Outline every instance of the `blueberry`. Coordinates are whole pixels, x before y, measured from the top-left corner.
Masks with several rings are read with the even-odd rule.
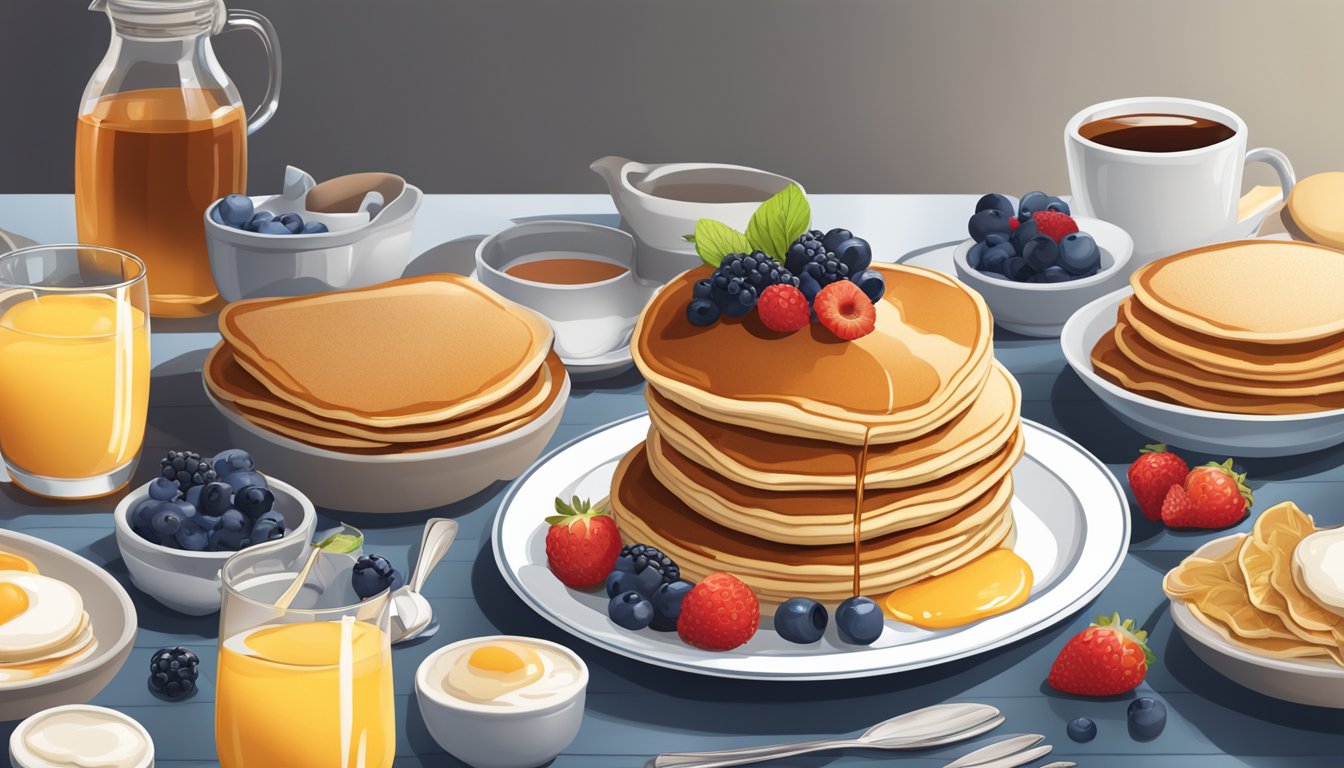
[[[983,242],[976,242],[972,244],[967,253],[967,261],[969,266],[973,269],[979,270],[983,262],[983,258],[989,247],[986,240]]]
[[[993,274],[1001,274],[1008,259],[1015,257],[1016,253],[1010,244],[1005,243],[988,248],[981,263],[980,271]]]
[[[222,482],[214,482],[201,487],[199,494],[200,500],[198,505],[201,512],[215,516],[220,515],[232,506],[233,489],[229,484]]]
[[[217,454],[210,460],[220,477],[239,471],[249,471],[255,469],[254,461],[248,453],[240,449],[228,449]]]
[[[248,486],[241,489],[234,495],[233,502],[234,507],[249,517],[254,519],[273,509],[275,498],[273,493],[267,488],[256,486]]]
[[[316,234],[327,233],[329,230],[326,224],[321,222],[305,222],[299,234]]]
[[[153,544],[176,548],[175,540],[171,539],[163,540],[153,529],[148,523],[144,525],[134,525],[132,529],[134,533],[143,539]]]
[[[1032,191],[1022,196],[1019,203],[1018,214],[1019,221],[1024,221],[1033,216],[1035,212],[1047,209],[1051,198],[1041,191]]]
[[[1010,242],[1010,236],[998,232],[989,234],[983,242],[988,246],[992,246]]]
[[[1042,271],[1032,275],[1028,278],[1028,282],[1037,283],[1057,283],[1070,281],[1074,278],[1058,266],[1052,266]]]
[[[1163,732],[1167,718],[1166,706],[1161,702],[1148,697],[1140,697],[1131,702],[1127,710],[1128,724],[1131,736],[1135,739],[1145,741],[1157,738]]]
[[[614,597],[619,594],[634,590],[635,577],[632,572],[618,569],[612,571],[608,576],[605,582],[605,587],[606,593],[609,598]]]
[[[127,520],[133,528],[140,527],[149,527],[152,518],[160,501],[149,497],[145,497],[132,505],[128,511]]]
[[[881,273],[871,269],[865,269],[852,277],[851,281],[874,303],[878,302],[885,293],[885,281]]]
[[[248,471],[235,471],[228,474],[221,475],[220,480],[230,486],[235,494],[249,486],[256,486],[264,489],[269,487],[263,476],[253,470]]]
[[[687,318],[694,326],[705,327],[712,325],[720,319],[721,308],[708,298],[695,298],[687,305]]]
[[[996,193],[990,193],[981,197],[977,202],[975,208],[976,213],[986,210],[996,210],[1002,212],[1005,217],[1011,217],[1016,215],[1016,210],[1012,202],[1007,196]]]
[[[246,224],[244,228],[250,231],[256,231],[259,226],[266,222],[272,221],[274,217],[271,213],[265,211],[261,211],[254,214],[250,221]]]
[[[662,584],[654,593],[650,600],[654,609],[654,618],[650,625],[655,631],[674,631],[681,612],[682,601],[693,587],[692,583],[682,580]]]
[[[210,532],[208,536],[208,547],[210,551],[236,551],[243,548],[243,543],[247,536],[242,530],[231,530],[223,526]]]
[[[235,531],[241,531],[250,526],[249,517],[242,512],[236,509],[228,509],[220,517],[220,526],[225,529]]]
[[[1024,243],[1021,255],[1032,268],[1037,271],[1043,271],[1056,264],[1059,252],[1058,244],[1047,235],[1037,235]]]
[[[1032,219],[1022,220],[1017,228],[1013,231],[1010,239],[1014,247],[1019,255],[1024,255],[1023,251],[1026,243],[1039,234],[1038,224]]]
[[[1059,212],[1067,215],[1071,214],[1070,205],[1057,196],[1050,196],[1046,206],[1047,210]]]
[[[821,242],[826,251],[838,254],[840,244],[854,237],[851,231],[845,229],[837,228],[827,231],[821,238]]]
[[[173,505],[176,512],[183,520],[192,520],[198,517],[198,511],[196,507],[184,499],[179,499],[167,503]]]
[[[151,526],[160,537],[174,536],[182,526],[182,518],[172,508],[162,508],[152,517]]]
[[[711,281],[707,279],[697,281],[693,287],[692,294],[693,298],[709,298],[711,293]]]
[[[272,521],[265,521],[259,520],[254,523],[249,535],[249,537],[253,543],[260,543],[280,538],[284,532],[282,527],[277,525]]]
[[[362,555],[353,566],[351,576],[352,586],[360,598],[367,598],[378,594],[385,590],[395,590],[404,584],[401,575],[391,564],[387,558],[376,554]]]
[[[836,611],[836,624],[840,638],[845,643],[857,645],[870,645],[880,637],[884,627],[884,617],[882,611],[876,602],[866,597],[851,597],[840,604]]]
[[[1080,276],[1087,274],[1100,267],[1100,251],[1093,238],[1085,233],[1075,232],[1067,235],[1060,241],[1058,264],[1071,275]]]
[[[293,212],[288,212],[278,216],[275,220],[286,227],[290,233],[298,233],[302,231],[304,224],[302,217],[298,214]]]
[[[1090,718],[1084,717],[1079,717],[1068,721],[1066,728],[1069,738],[1076,742],[1083,743],[1093,740],[1097,734],[1097,726]]]
[[[223,198],[218,205],[220,217],[226,225],[236,228],[244,228],[254,216],[254,205],[250,198],[239,194],[230,194]]]
[[[848,268],[848,274],[853,275],[868,268],[872,261],[872,253],[870,244],[864,239],[856,237],[851,237],[842,241],[829,250],[835,253],[837,259]]]
[[[1006,236],[1010,234],[1012,230],[1009,220],[1009,216],[997,209],[988,209],[974,214],[968,221],[968,231],[971,237],[978,242],[983,241],[991,234],[1001,234]]]
[[[816,601],[804,598],[791,598],[779,606],[774,617],[774,629],[784,639],[790,642],[800,644],[810,644],[819,641],[823,635],[829,620],[826,609]]]
[[[217,204],[210,207],[209,212],[209,216],[211,220],[222,226],[228,226],[222,217],[220,210],[220,206]]]
[[[809,273],[805,272],[799,276],[799,289],[803,293],[809,304],[813,302],[822,288],[816,277]]]
[[[649,599],[664,582],[663,573],[653,568],[646,568],[627,574],[631,579],[631,589],[637,592]]]
[[[195,516],[193,521],[208,533],[218,530],[222,527],[222,517],[202,514]]]
[[[1025,259],[1019,256],[1013,256],[1005,261],[1003,267],[1002,274],[1009,279],[1014,281],[1021,282],[1026,281],[1034,272]]]
[[[275,220],[262,222],[252,230],[259,234],[270,235],[288,235],[292,234],[291,230],[287,227]]]
[[[278,511],[273,509],[260,515],[255,522],[260,523],[264,521],[277,526],[283,527],[285,523],[284,516]]]
[[[193,551],[205,551],[209,544],[208,535],[205,529],[193,521],[184,521],[176,533],[175,538],[182,549]]]
[[[194,485],[188,489],[184,497],[187,502],[199,510],[201,494],[204,486],[200,485]]]
[[[647,627],[652,623],[654,616],[654,607],[648,599],[636,591],[630,591],[619,594],[611,599],[608,606],[608,614],[612,621],[623,628],[631,630],[639,630]]]

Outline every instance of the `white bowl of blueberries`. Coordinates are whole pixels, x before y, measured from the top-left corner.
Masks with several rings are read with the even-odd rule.
[[[967,225],[971,238],[954,249],[953,260],[956,276],[983,296],[998,326],[1030,337],[1058,337],[1069,317],[1087,303],[1127,285],[1134,242],[1122,228],[1098,219],[1071,215],[1067,202],[1035,190],[1023,196],[1017,206],[1005,195],[993,193],[981,197]]]
[[[114,511],[115,538],[132,580],[139,589],[174,611],[199,617],[219,610],[221,599],[220,567],[237,551],[259,543],[277,542],[278,556],[288,561],[300,558],[313,536],[318,515],[309,499],[287,484],[258,472],[247,452],[232,448],[210,458],[188,451],[169,451],[161,463],[161,476],[125,495]]]

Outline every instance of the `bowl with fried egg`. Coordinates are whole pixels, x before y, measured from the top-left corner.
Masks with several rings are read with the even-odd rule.
[[[440,648],[425,659],[417,670],[415,684],[417,701],[428,731],[442,748],[473,768],[528,768],[545,764],[563,751],[574,739],[582,723],[589,673],[581,657],[563,645],[534,638],[501,635],[466,639]]]
[[[50,707],[87,703],[113,679],[131,652],[137,624],[136,611],[126,590],[103,568],[59,546],[21,533],[0,529],[0,720],[18,720]]]

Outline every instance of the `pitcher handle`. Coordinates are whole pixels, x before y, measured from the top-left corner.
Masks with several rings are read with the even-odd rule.
[[[248,30],[258,36],[268,57],[269,71],[267,89],[260,104],[247,118],[247,134],[251,135],[265,125],[274,115],[278,107],[282,75],[282,63],[277,34],[273,26],[266,17],[253,11],[240,9],[230,9],[222,31]]]

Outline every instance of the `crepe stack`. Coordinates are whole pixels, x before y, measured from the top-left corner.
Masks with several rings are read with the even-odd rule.
[[[1142,267],[1130,279],[1135,294],[1121,302],[1115,328],[1100,338],[1091,355],[1095,372],[1115,384],[1148,397],[1198,409],[1239,414],[1300,414],[1344,408],[1344,253],[1308,243],[1257,240],[1226,243],[1181,253]]]
[[[874,597],[955,568],[1013,540],[1011,469],[1023,452],[1018,385],[992,356],[992,319],[982,299],[951,278],[915,267],[883,265],[887,290],[877,307],[875,332],[854,341],[840,341],[818,324],[786,336],[768,331],[755,315],[702,328],[689,324],[685,309],[695,281],[709,277],[709,268],[694,269],[666,285],[643,312],[632,340],[633,357],[649,383],[646,392],[652,426],[647,439],[623,458],[614,477],[610,504],[624,540],[654,545],[673,558],[693,581],[723,569],[746,581],[767,606],[798,596],[833,602],[858,594]]]
[[[1195,617],[1229,641],[1242,645],[1261,655],[1277,658],[1326,658],[1344,666],[1344,618],[1319,604],[1296,579],[1293,563],[1294,551],[1303,539],[1317,531],[1312,519],[1289,501],[1262,512],[1250,535],[1241,535],[1223,552],[1214,558],[1189,557],[1166,575],[1162,586],[1168,596],[1183,603]]]
[[[473,280],[453,275],[434,275],[400,280],[364,289],[293,298],[260,299],[231,303],[220,313],[221,342],[209,353],[203,377],[211,393],[258,427],[311,446],[345,453],[382,454],[439,450],[480,441],[522,427],[548,410],[560,393],[567,373],[552,349],[552,331],[542,316],[504,299]]]

